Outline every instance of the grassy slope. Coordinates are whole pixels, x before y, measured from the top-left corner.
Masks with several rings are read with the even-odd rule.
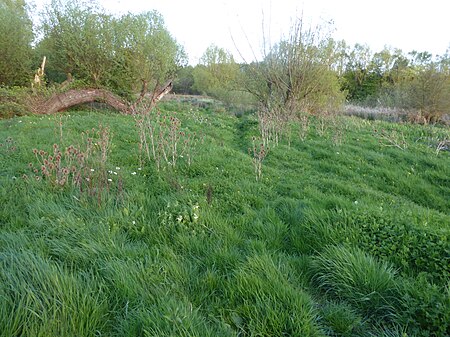
[[[0,121],[0,142],[11,136],[17,149],[0,148],[0,299],[0,336],[275,336],[280,335],[303,336],[399,336],[403,333],[443,336],[449,332],[450,310],[448,283],[450,212],[450,159],[448,151],[436,155],[429,146],[448,131],[419,126],[392,125],[347,118],[342,123],[346,130],[342,145],[334,147],[329,136],[320,138],[312,127],[306,141],[294,140],[289,148],[285,142],[271,150],[263,165],[263,179],[257,183],[248,151],[252,135],[257,135],[257,124],[251,116],[235,117],[226,113],[177,103],[164,103],[163,111],[177,110],[184,129],[204,134],[205,141],[198,145],[191,167],[181,162],[176,170],[157,172],[151,162],[138,171],[137,137],[132,117],[98,112],[76,112],[63,117],[65,145],[77,142],[82,131],[102,123],[113,130],[113,146],[108,166],[123,178],[123,192],[112,192],[101,207],[72,191],[55,190],[40,182],[25,182],[19,177],[30,172],[27,163],[35,162],[32,148],[48,150],[59,139],[54,117],[30,116]],[[409,146],[405,151],[378,143],[373,130],[383,128],[403,131]],[[197,223],[188,216],[197,204],[199,208]],[[180,214],[188,219],[180,223],[176,219]]]

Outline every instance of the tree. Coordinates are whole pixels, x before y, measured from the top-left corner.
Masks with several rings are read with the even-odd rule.
[[[290,115],[301,110],[312,112],[318,112],[336,108],[342,103],[343,97],[340,91],[338,79],[333,69],[333,65],[336,60],[333,40],[319,27],[304,28],[302,19],[298,19],[294,24],[288,37],[282,40],[274,46],[269,46],[269,51],[262,62],[255,62],[247,66],[246,72],[247,76],[243,87],[257,97],[262,107],[267,111],[277,110],[283,114]]]
[[[214,45],[210,45],[205,51],[200,60],[200,64],[195,68],[193,73],[194,79],[194,88],[195,90],[214,97],[224,101],[227,103],[230,99],[229,94],[235,90],[236,90],[236,83],[239,72],[239,65],[235,62],[231,53]]]
[[[52,6],[48,8],[43,25],[43,33],[44,37],[39,44],[39,50],[41,54],[48,55],[48,68],[50,79],[56,82],[60,82],[66,77],[72,77],[83,81],[87,87],[102,88],[108,88],[122,96],[131,100],[135,92],[142,88],[143,92],[161,85],[173,76],[185,58],[183,50],[171,36],[165,27],[161,15],[155,11],[136,15],[128,14],[121,17],[115,17],[105,13],[96,3],[91,1],[53,0]]]
[[[0,85],[12,86],[19,85],[27,85],[31,79],[31,59],[32,51],[31,44],[33,37],[32,23],[28,15],[26,4],[24,0],[0,0]]]

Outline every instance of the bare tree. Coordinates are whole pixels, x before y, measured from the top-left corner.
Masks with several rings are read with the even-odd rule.
[[[311,27],[306,27],[302,18],[295,19],[287,37],[272,46],[265,38],[263,43],[264,57],[263,61],[256,61],[246,65],[242,82],[243,88],[255,96],[260,106],[259,118],[261,133],[264,142],[278,141],[286,129],[287,124],[301,116],[303,119],[305,114],[328,114],[339,106],[344,101],[344,96],[340,90],[337,76],[333,68],[336,57],[334,41],[330,38],[330,34],[321,26]]]

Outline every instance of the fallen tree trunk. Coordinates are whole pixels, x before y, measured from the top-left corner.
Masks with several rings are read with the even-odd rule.
[[[103,102],[122,113],[127,114],[134,113],[136,107],[141,101],[144,96],[142,92],[141,95],[135,103],[131,105],[118,96],[107,90],[103,89],[72,89],[65,92],[56,94],[40,104],[39,105],[38,109],[34,109],[36,112],[44,114],[50,114],[65,110],[69,108],[80,104],[94,102]],[[171,91],[172,87],[172,81],[168,81],[164,86],[155,89],[151,96],[151,105],[155,104]],[[147,89],[147,85],[144,81],[145,90]]]
[[[72,89],[72,90],[54,95],[42,104],[40,108],[42,114],[50,114],[65,110],[69,108],[80,104],[93,102],[97,101],[106,103],[115,109],[123,113],[128,113],[128,105],[121,98],[106,90],[102,89]]]

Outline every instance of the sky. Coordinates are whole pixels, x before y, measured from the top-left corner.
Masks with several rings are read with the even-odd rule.
[[[266,40],[275,43],[280,36],[288,33],[294,19],[300,17],[309,25],[315,25],[325,22],[332,22],[333,37],[339,40],[343,39],[350,45],[357,43],[368,45],[373,52],[381,51],[385,46],[401,49],[405,53],[412,51],[427,51],[435,55],[443,55],[450,46],[450,0],[296,0],[139,0],[97,0],[111,14],[138,13],[145,11],[156,10],[163,15],[167,28],[173,36],[184,48],[188,55],[191,64],[196,65],[207,47],[214,44],[231,52],[237,60],[253,61],[261,54],[264,34]],[[39,10],[49,0],[35,0]]]

